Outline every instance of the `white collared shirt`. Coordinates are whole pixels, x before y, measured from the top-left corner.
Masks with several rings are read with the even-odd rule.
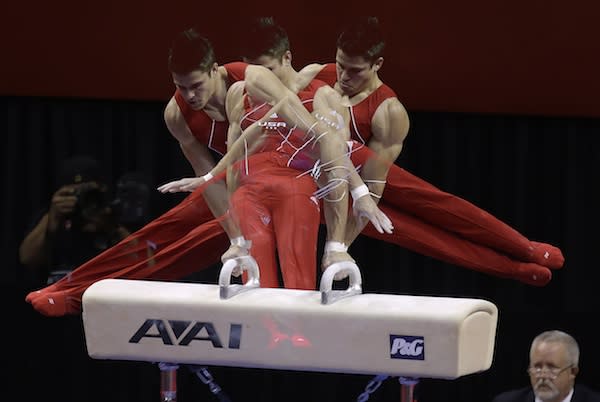
[[[560,402],[570,402],[574,391],[574,389],[572,388],[565,398]],[[535,402],[545,402],[540,399],[536,397],[535,400]]]

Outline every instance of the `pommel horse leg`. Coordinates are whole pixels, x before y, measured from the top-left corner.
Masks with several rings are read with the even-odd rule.
[[[418,384],[419,380],[418,378],[400,376],[399,381],[401,385],[401,402],[414,402],[414,387]]]
[[[400,376],[399,381],[401,385],[401,402],[416,402],[414,399],[414,388],[419,383],[419,379],[415,377],[408,377]],[[370,381],[366,387],[364,392],[359,395],[356,402],[365,402],[369,400],[370,395],[374,393],[389,376],[380,374],[375,377]]]
[[[160,402],[175,402],[177,399],[177,375],[178,365],[171,363],[159,363],[160,375]]]

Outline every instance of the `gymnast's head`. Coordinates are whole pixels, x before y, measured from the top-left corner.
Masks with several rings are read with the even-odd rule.
[[[360,17],[350,23],[344,31],[338,36],[336,56],[337,78],[338,84],[345,95],[352,96],[361,91],[374,80],[377,79],[377,73],[383,64],[383,57],[385,46],[384,36],[376,17]]]
[[[169,50],[168,61],[168,68],[171,73],[173,81],[177,89],[192,108],[197,110],[205,107],[208,101],[215,91],[216,83],[218,79],[218,67],[214,50],[209,40],[198,33],[197,29],[191,28],[179,33],[173,41]]]
[[[241,56],[244,61],[250,64],[262,65],[272,71],[277,77],[281,79],[291,67],[292,58],[289,40],[287,33],[281,26],[276,23],[273,17],[258,17],[248,22],[247,29],[245,30],[244,41],[241,46]]]

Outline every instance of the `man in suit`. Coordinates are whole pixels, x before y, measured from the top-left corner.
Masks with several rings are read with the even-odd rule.
[[[575,339],[570,335],[557,329],[543,332],[535,337],[530,347],[530,363],[527,371],[530,377],[531,387],[507,391],[496,396],[492,402],[600,402],[600,393],[593,390],[581,384],[575,384],[575,380],[579,370],[578,364],[579,360],[579,348]]]

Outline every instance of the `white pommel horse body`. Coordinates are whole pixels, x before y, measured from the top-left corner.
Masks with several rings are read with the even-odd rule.
[[[470,298],[413,296],[362,293],[360,272],[349,267],[341,267],[350,277],[348,290],[332,290],[334,270],[329,268],[322,276],[320,291],[297,290],[259,287],[258,268],[249,269],[247,283],[230,285],[232,265],[224,264],[218,285],[194,283],[112,279],[105,279],[91,285],[83,295],[83,319],[88,353],[92,358],[260,368],[399,376],[410,379],[427,378],[452,379],[489,369],[493,358],[498,314],[497,307],[489,301]]]

